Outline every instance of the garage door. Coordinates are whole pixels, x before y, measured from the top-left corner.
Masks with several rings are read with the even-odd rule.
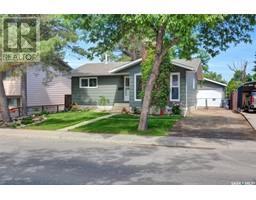
[[[223,96],[223,90],[221,89],[213,89],[211,90],[198,90],[197,97],[197,106],[200,107],[206,107],[206,104],[209,107],[220,107],[222,106]]]

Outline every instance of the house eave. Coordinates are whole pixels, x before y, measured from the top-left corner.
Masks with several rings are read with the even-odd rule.
[[[203,80],[214,83],[220,85],[225,86],[223,87],[227,87],[227,84],[226,84],[216,81],[206,78],[203,78]]]
[[[176,66],[181,67],[188,70],[194,71],[196,70],[192,68],[182,64],[178,63],[174,61],[171,62],[171,63]]]
[[[129,75],[129,73],[116,73],[112,74],[73,74],[72,77],[87,77],[98,76],[96,77],[105,76],[118,76]]]
[[[129,63],[123,65],[117,68],[110,71],[108,72],[111,73],[115,73],[128,68],[137,64],[141,62],[142,60],[142,58],[135,60]]]

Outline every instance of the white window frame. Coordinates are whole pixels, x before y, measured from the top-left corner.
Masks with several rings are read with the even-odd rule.
[[[137,90],[136,92],[137,85],[137,81],[136,77],[139,76],[141,76],[141,73],[135,73],[134,76],[134,101],[141,101],[141,99],[137,99],[136,96],[137,98]]]
[[[79,87],[82,88],[98,88],[98,77],[80,77],[79,80]],[[90,84],[90,79],[96,79],[96,86],[95,87],[91,87]],[[82,86],[82,80],[88,80],[88,86]]]
[[[171,73],[170,76],[170,101],[177,102],[181,101],[180,100],[180,76],[180,72],[174,72],[176,73]],[[172,99],[172,89],[173,87],[178,88],[178,96],[179,98],[177,99]],[[178,77],[178,86],[172,86],[172,79],[173,75],[177,75]]]
[[[124,100],[125,102],[129,102],[130,96],[130,77],[128,76],[124,76]],[[125,91],[126,87],[125,89],[126,85],[126,80],[129,79],[129,99],[127,100],[125,100],[126,95],[125,97]]]

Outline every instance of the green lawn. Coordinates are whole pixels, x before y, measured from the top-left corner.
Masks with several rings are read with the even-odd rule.
[[[50,114],[47,116],[47,120],[39,124],[27,126],[25,127],[31,129],[46,130],[55,130],[70,126],[71,126],[80,122],[89,120],[108,114],[108,113],[101,112],[87,111],[82,111],[80,112],[64,112],[60,113]]]
[[[142,131],[137,131],[138,124],[139,120],[139,116],[131,115],[126,115],[122,114],[120,115],[116,115],[106,119],[103,119],[99,121],[83,126],[74,129],[74,131],[82,132],[101,133],[127,134],[148,135],[159,136],[166,135],[171,128],[172,128],[173,124],[182,118],[183,117],[178,115],[168,116],[150,116],[149,121],[149,129],[146,131],[140,132]]]

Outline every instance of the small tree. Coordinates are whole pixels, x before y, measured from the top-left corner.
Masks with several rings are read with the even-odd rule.
[[[169,52],[164,58],[161,67],[158,78],[157,79],[154,86],[152,93],[152,97],[151,106],[155,106],[155,107],[160,109],[161,110],[165,108],[168,105],[170,88],[169,85],[170,77],[170,73],[173,69],[173,65],[171,64],[171,60],[173,56],[171,52]],[[145,60],[143,61],[142,66],[142,84],[143,88],[144,88],[150,75],[152,69],[152,65],[154,58],[154,50],[150,50],[147,52],[147,56]],[[144,89],[141,95],[143,98],[144,94]]]
[[[110,102],[109,99],[108,99],[104,96],[100,96],[99,99],[98,103],[99,105],[104,107],[104,111],[105,109],[105,105],[106,107],[109,103]]]

